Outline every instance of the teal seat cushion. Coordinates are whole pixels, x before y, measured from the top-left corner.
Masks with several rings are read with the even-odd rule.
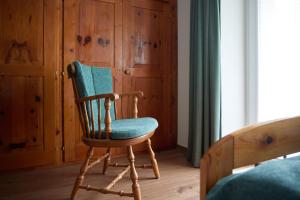
[[[129,139],[139,137],[144,135],[155,130],[158,126],[158,123],[156,119],[148,117],[144,118],[128,119],[117,120],[113,120],[111,124],[112,131],[110,139],[117,140]],[[105,134],[104,129],[105,125],[103,123],[101,124],[102,138],[105,138]]]
[[[220,180],[217,183],[207,195],[206,200],[300,200],[300,157],[294,157],[282,160],[275,160],[269,161],[255,168],[240,174],[231,175]]]

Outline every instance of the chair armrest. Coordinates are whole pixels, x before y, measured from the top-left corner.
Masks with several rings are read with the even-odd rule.
[[[128,96],[132,96],[143,97],[144,95],[142,91],[132,91],[134,92],[122,93],[124,94],[119,94],[120,97]]]
[[[100,104],[100,99],[105,99],[104,106],[105,110],[105,114],[104,118],[106,138],[108,139],[110,138],[110,134],[112,130],[111,127],[111,122],[112,120],[110,115],[111,101],[114,101],[119,99],[119,95],[115,93],[110,93],[106,94],[100,94],[98,95],[85,97],[78,99],[78,102],[80,110],[83,114],[83,119],[87,128],[88,132],[87,136],[88,135],[91,135],[92,138],[95,138],[95,129],[94,116],[92,100],[97,100],[98,104]],[[99,106],[97,111],[98,115],[98,125],[99,135],[101,135],[101,114],[101,109]],[[90,114],[88,114],[87,108],[86,106],[88,105],[90,110]],[[90,128],[90,124],[91,122],[91,126]],[[90,130],[91,127],[91,132]]]
[[[115,93],[109,93],[107,94],[101,94],[93,96],[83,97],[78,100],[78,102],[90,101],[91,100],[100,99],[104,98],[105,99],[109,98],[112,101],[118,100],[119,99],[119,95]]]
[[[126,97],[131,97],[132,95],[133,99],[133,118],[138,118],[138,106],[137,108],[138,101],[138,97],[140,98],[144,96],[143,92],[141,91],[132,91],[134,92],[130,92],[121,94],[120,95],[121,98]]]

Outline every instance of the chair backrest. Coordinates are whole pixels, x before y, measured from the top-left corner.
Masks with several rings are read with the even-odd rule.
[[[105,112],[104,99],[102,99],[98,102],[97,98],[90,103],[82,104],[78,102],[81,98],[86,97],[104,94],[113,93],[112,73],[110,68],[100,67],[94,67],[83,64],[78,61],[76,61],[68,66],[68,74],[72,81],[74,93],[78,108],[81,119],[81,124],[87,137],[103,138],[103,136],[100,137],[98,133],[102,131],[97,127],[104,127],[104,120]],[[112,103],[110,111],[110,116],[113,121],[116,117],[115,109],[115,105],[116,104]],[[93,126],[94,137],[87,134],[92,131],[86,129],[92,129]],[[99,125],[100,122],[103,126]],[[86,109],[86,113],[84,112]]]
[[[201,184],[200,189],[200,197],[204,200],[207,193],[216,183],[220,179],[231,174],[234,169],[259,163],[268,160],[293,153],[300,152],[300,117],[292,117],[294,118],[289,118],[265,123],[252,125],[239,130],[228,135],[219,141],[211,147],[201,160],[200,167],[201,172],[200,181]]]

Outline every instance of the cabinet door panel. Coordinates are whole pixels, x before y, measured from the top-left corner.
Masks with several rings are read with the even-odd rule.
[[[60,11],[56,8],[60,5],[58,0],[2,0],[0,8],[0,29],[3,30],[0,34],[0,158],[1,160],[0,169],[9,169],[48,164],[57,162],[59,153],[56,145],[59,137],[56,121],[59,114],[55,112],[56,88],[58,79],[55,77],[55,73],[58,68],[58,59],[57,54],[59,47],[58,29],[59,25],[58,16]]]
[[[42,149],[44,148],[43,139],[43,82],[41,78],[21,77],[14,77],[0,76],[0,100],[1,124],[0,126],[6,128],[0,129],[0,135],[2,144],[0,147],[3,151],[7,151],[19,148],[37,148]],[[24,145],[24,147],[18,147],[18,145]]]
[[[83,62],[97,63],[103,66],[114,66],[114,32],[115,28],[114,21],[114,11],[115,5],[111,3],[104,2],[91,0],[81,0],[80,3],[79,29],[79,39],[82,37],[82,41],[78,42],[80,47],[79,50],[79,59]]]
[[[171,126],[171,118],[176,108],[172,107],[171,103],[172,95],[175,95],[172,91],[172,58],[171,50],[172,36],[171,38],[172,27],[170,10],[171,4],[153,0],[126,0],[124,8],[124,46],[129,46],[129,50],[124,52],[124,57],[125,61],[124,65],[126,74],[123,79],[123,91],[129,91],[140,90],[145,92],[144,98],[140,101],[139,110],[140,116],[152,116],[159,120],[159,127],[153,139],[154,146],[164,149],[175,146],[174,139],[176,136],[176,129],[173,131],[174,126]]]
[[[15,64],[34,63],[43,64],[43,14],[43,10],[44,2],[40,0],[1,0],[0,15],[0,29],[3,30],[0,34],[0,64],[6,63],[7,64]]]
[[[114,91],[118,93],[122,92],[122,12],[122,0],[65,0],[65,12],[64,35],[65,39],[64,50],[64,66],[66,70],[68,64],[76,60],[89,65],[99,67],[110,67],[112,70]],[[85,151],[86,147],[81,141],[82,132],[77,109],[74,100],[74,96],[71,81],[65,77],[64,82],[64,113],[65,121],[64,125],[65,129],[64,135],[65,145],[65,160],[68,161],[77,160],[84,157],[86,153]],[[117,112],[121,113],[121,106],[117,103]],[[103,148],[101,152],[97,153],[103,153]]]
[[[177,6],[172,2],[150,0],[65,0],[64,5],[64,68],[66,72],[67,65],[75,60],[79,60],[84,63],[94,66],[102,67],[104,66],[112,68],[114,84],[114,91],[118,93],[140,90],[144,92],[145,96],[139,100],[139,117],[152,116],[159,120],[160,125],[154,138],[154,146],[166,149],[172,147],[176,144],[176,129],[177,125],[176,104],[176,83],[173,83],[175,75],[177,78],[176,65],[172,59],[173,51],[176,51],[177,46],[172,46],[176,41],[176,34],[172,34],[172,31],[176,30],[174,23],[177,17],[172,15],[172,9]],[[78,112],[75,104],[71,81],[65,77],[64,82],[64,122],[65,160],[70,161],[83,158],[86,148],[81,141],[81,129],[78,116]],[[117,117],[132,117],[132,105],[129,99],[125,99],[117,103]],[[144,150],[145,145],[141,144],[134,149],[138,150]],[[124,150],[116,150],[112,153],[124,153]]]
[[[130,44],[131,51],[134,55],[130,56],[131,64],[140,64],[153,66],[151,65],[159,65],[160,61],[160,50],[161,42],[160,23],[161,25],[160,16],[160,12],[155,10],[151,10],[133,7],[130,14],[133,19],[132,30],[132,36]]]

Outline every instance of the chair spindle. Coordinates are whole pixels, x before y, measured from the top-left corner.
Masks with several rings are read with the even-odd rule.
[[[105,125],[106,139],[109,139],[110,138],[110,134],[112,130],[111,127],[111,122],[110,109],[111,105],[110,98],[105,98]]]
[[[91,117],[92,131],[91,138],[95,138],[95,132],[94,117],[93,106],[93,102],[92,101],[94,100],[89,100],[90,107]]]
[[[82,107],[83,106],[81,102],[78,101],[77,104],[78,104],[79,114],[81,125],[83,127],[85,127],[85,124],[83,116],[84,116],[83,110]],[[88,134],[86,128],[83,128],[84,135],[87,137]]]
[[[102,134],[101,127],[101,101],[99,98],[97,102],[98,102],[98,139],[101,138]]]
[[[88,137],[90,137],[90,131],[89,122],[89,118],[87,110],[87,106],[85,101],[83,101],[84,115],[85,122],[87,131],[87,133],[86,137],[90,138]]]
[[[138,102],[138,97],[136,96],[135,95],[133,101],[134,101],[133,116],[134,118],[138,118],[138,110],[137,106]]]

